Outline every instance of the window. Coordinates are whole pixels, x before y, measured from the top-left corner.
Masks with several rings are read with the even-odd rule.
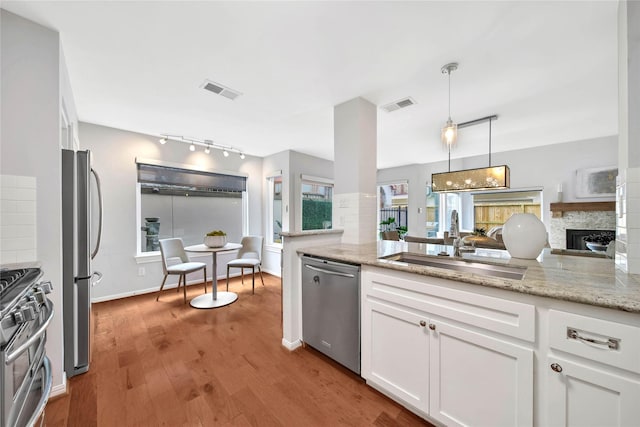
[[[440,203],[440,193],[433,193],[431,190],[431,186],[427,186],[426,209],[426,237],[436,237],[439,230],[439,223],[440,213],[439,209]]]
[[[461,199],[458,193],[445,192],[447,193],[439,193],[439,199],[440,204],[439,211],[439,216],[441,219],[439,229],[442,236],[445,231],[449,232],[451,225],[451,215],[454,209],[460,214],[461,210]]]
[[[307,230],[330,229],[332,226],[332,203],[333,185],[322,178],[308,178],[303,177],[301,185],[302,195],[302,231]]]
[[[378,185],[378,220],[380,233],[386,231],[392,231],[397,230],[402,237],[408,230],[408,181],[402,181],[400,182]]]
[[[283,179],[282,174],[268,178],[269,204],[268,213],[269,211],[269,229],[267,243],[272,244],[282,244],[282,235],[283,205],[282,201],[283,187]]]
[[[531,191],[509,191],[485,193],[477,193],[473,194],[474,215],[474,228],[479,229],[481,228],[488,232],[491,228],[503,225],[513,213],[533,213],[541,220],[541,201],[542,193],[539,189]]]
[[[185,246],[202,243],[205,233],[216,229],[226,231],[229,241],[240,241],[245,229],[246,217],[245,213],[246,199],[246,177],[230,175],[143,163],[138,163],[138,180],[140,191],[140,213],[141,233],[140,252],[159,251],[159,239],[175,237],[182,238]]]

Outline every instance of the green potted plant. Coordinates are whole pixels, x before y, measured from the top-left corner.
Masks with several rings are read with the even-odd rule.
[[[225,246],[227,242],[227,236],[225,232],[221,230],[213,230],[205,235],[204,242],[205,245],[212,248],[221,247]]]

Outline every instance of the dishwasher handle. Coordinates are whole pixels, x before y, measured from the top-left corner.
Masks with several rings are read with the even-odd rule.
[[[342,277],[353,278],[356,276],[353,274],[351,274],[322,269],[305,263],[305,267],[311,270],[318,272],[325,273],[331,275],[341,276]]]

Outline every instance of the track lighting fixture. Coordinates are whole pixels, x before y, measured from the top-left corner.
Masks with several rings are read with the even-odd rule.
[[[163,134],[161,134],[159,140],[160,144],[165,144],[168,140],[189,144],[189,150],[193,153],[196,149],[196,145],[204,147],[204,154],[210,154],[212,148],[222,150],[224,157],[228,157],[231,152],[239,154],[241,159],[245,159],[245,155],[242,149],[220,144],[208,139],[201,140],[182,136]]]

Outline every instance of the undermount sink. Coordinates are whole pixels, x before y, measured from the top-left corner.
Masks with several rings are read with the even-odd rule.
[[[420,265],[476,274],[518,280],[522,280],[526,272],[526,267],[489,264],[464,260],[418,254],[405,252],[399,253],[379,258],[381,260],[393,261],[403,263]]]

